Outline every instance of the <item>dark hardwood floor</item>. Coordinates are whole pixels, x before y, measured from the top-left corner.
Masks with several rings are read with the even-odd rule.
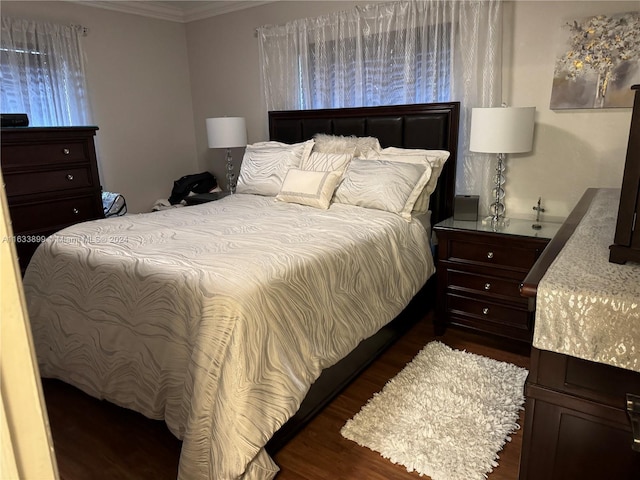
[[[428,317],[416,325],[378,359],[353,383],[274,457],[281,470],[276,480],[295,480],[361,479],[376,480],[428,478],[407,472],[404,467],[393,464],[376,453],[343,438],[338,431],[360,408],[411,360],[427,342],[437,339],[454,348],[465,350],[528,368],[529,358],[526,349],[514,347],[507,350],[493,339],[459,330],[450,329],[443,336],[435,337],[432,324]],[[175,479],[181,444],[167,429],[163,422],[150,420],[138,414],[92,398],[76,389],[56,380],[44,379],[43,385],[61,480]],[[500,454],[499,465],[489,476],[489,480],[517,480],[523,430],[518,430]],[[524,425],[524,416],[522,412],[519,424]]]

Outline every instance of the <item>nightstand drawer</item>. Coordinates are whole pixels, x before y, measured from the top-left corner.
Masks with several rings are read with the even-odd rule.
[[[476,263],[486,265],[516,269],[526,272],[532,267],[540,253],[540,249],[524,248],[516,247],[512,245],[468,242],[457,240],[451,240],[448,246],[448,260],[454,261]]]
[[[485,275],[461,271],[451,268],[447,270],[447,284],[449,289],[458,290],[463,290],[483,295],[487,295],[504,297],[510,301],[514,301],[518,303],[525,304],[529,301],[520,295],[520,286],[521,282],[513,279],[498,277],[489,275]]]
[[[452,294],[447,294],[447,308],[450,312],[467,315],[481,320],[524,329],[529,329],[529,322],[530,316],[528,311],[499,304],[484,300],[475,299]]]

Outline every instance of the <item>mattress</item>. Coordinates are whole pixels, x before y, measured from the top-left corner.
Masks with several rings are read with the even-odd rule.
[[[215,202],[178,209],[98,220],[70,227],[49,238],[34,254],[23,281],[41,375],[67,382],[94,396],[137,411],[152,419],[163,419],[174,435],[183,440],[179,471],[180,479],[272,479],[279,470],[263,448],[267,441],[297,410],[308,389],[324,368],[331,366],[400,313],[435,270],[427,233],[419,220],[407,221],[392,213],[335,203],[327,210],[279,202],[270,197],[236,194]]]

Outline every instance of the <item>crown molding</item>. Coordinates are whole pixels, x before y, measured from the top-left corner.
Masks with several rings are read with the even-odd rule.
[[[119,1],[97,0],[67,0],[69,1],[90,7],[98,8],[125,13],[144,16],[164,20],[176,22],[184,22],[183,17],[183,11],[179,8],[168,5],[163,5],[158,2],[134,1]]]
[[[203,19],[211,17],[255,7],[271,3],[274,3],[275,0],[238,0],[233,1],[208,1],[202,2],[204,5],[199,5],[189,9],[184,13],[184,23]]]
[[[181,23],[186,23],[232,12],[267,4],[274,1],[251,1],[247,0],[223,1],[207,1],[197,2],[203,4],[182,8],[174,5],[178,2],[119,0],[65,0],[87,6],[154,18]]]

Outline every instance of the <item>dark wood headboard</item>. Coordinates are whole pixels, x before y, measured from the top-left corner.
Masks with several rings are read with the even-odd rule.
[[[347,136],[368,136],[377,137],[383,148],[390,146],[408,148],[448,150],[450,155],[439,178],[438,186],[431,197],[432,225],[453,215],[460,102],[441,103],[333,109],[277,111],[269,111],[269,139],[289,143],[296,143],[310,139],[317,133],[322,133]]]

